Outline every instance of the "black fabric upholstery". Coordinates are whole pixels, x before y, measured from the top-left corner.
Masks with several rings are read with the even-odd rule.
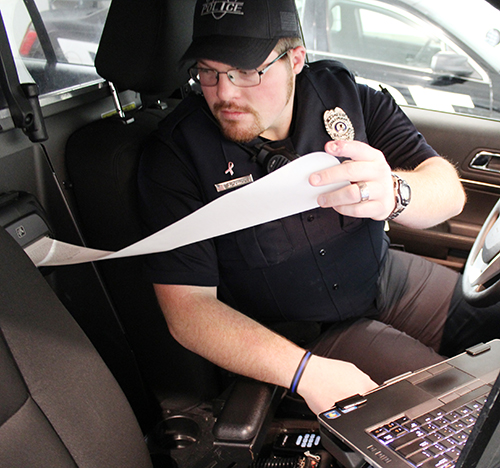
[[[3,397],[3,404],[0,408],[0,426],[4,424],[28,399],[28,392],[14,362],[3,337],[3,333],[0,332],[0,366],[2,378],[0,380],[0,393]]]
[[[117,250],[141,239],[143,234],[139,220],[137,177],[137,169],[143,144],[147,136],[154,130],[166,114],[162,111],[150,110],[142,110],[134,113],[134,123],[126,124],[117,116],[93,122],[72,134],[66,143],[66,163],[71,177],[72,185],[84,226],[84,233],[91,247],[107,250]]]
[[[76,131],[68,140],[66,148],[66,165],[71,181],[83,233],[89,247],[107,250],[118,250],[143,238],[138,207],[136,180],[138,163],[143,142],[169,110],[148,109],[145,105],[134,113],[134,122],[126,126],[117,116],[94,122]],[[156,97],[168,97],[187,82],[187,71],[179,71],[177,63],[190,43],[195,0],[113,0],[107,18],[95,61],[99,74],[121,90],[129,89],[140,93],[143,102],[155,101]],[[214,367],[198,356],[182,348],[171,336],[156,300],[152,285],[144,279],[141,257],[134,257],[102,262],[97,264],[136,357],[146,382],[158,401],[172,408],[189,406],[202,399],[211,398],[219,392]]]
[[[101,39],[95,62],[98,73],[107,80],[113,82],[119,90],[131,89],[144,94],[170,96],[172,92],[183,85],[189,79],[186,70],[178,67],[179,60],[191,41],[192,22],[195,0],[171,0],[167,2],[163,0],[113,0],[108,15]]]
[[[143,236],[138,205],[136,179],[138,162],[143,144],[149,133],[153,131],[167,112],[147,108],[146,102],[155,102],[157,97],[180,97],[173,92],[185,84],[188,76],[185,70],[179,70],[177,63],[191,41],[192,20],[195,0],[113,0],[100,43],[95,63],[100,75],[113,83],[120,90],[130,89],[140,93],[144,107],[134,113],[134,123],[126,125],[117,117],[100,120],[77,130],[68,140],[66,148],[66,163],[71,182],[83,233],[89,247],[115,251],[140,240]],[[146,382],[167,411],[185,409],[217,396],[221,390],[221,375],[214,365],[182,347],[171,336],[155,297],[152,285],[144,278],[140,256],[115,260],[96,263],[121,320]],[[250,421],[256,432],[263,432],[264,421],[269,422],[268,405],[261,403],[258,408],[247,405],[246,410],[226,415],[219,425],[219,431],[226,434],[225,424],[241,439]],[[255,392],[253,384],[248,389],[238,386],[242,393]],[[251,446],[254,452],[258,444],[254,441]],[[248,454],[248,443],[241,449]],[[260,441],[260,433],[251,436]]]
[[[137,168],[142,146],[148,134],[154,130],[166,113],[149,109],[144,109],[135,113],[133,124],[125,125],[119,118],[110,118],[91,123],[75,132],[68,140],[66,148],[66,163],[72,184],[85,238],[89,247],[114,251],[127,246],[143,238],[137,195]],[[146,280],[143,270],[141,256],[114,260],[109,260],[96,264],[103,277],[147,384],[159,402],[164,402],[169,408],[189,406],[200,400],[213,397],[219,392],[214,367],[200,357],[180,346],[171,336],[150,282]]]
[[[123,393],[95,349],[21,248],[4,229],[0,230],[0,466],[12,468],[65,467],[95,467],[138,468],[152,466],[139,426]]]

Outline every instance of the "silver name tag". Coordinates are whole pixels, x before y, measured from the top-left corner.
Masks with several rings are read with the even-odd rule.
[[[215,185],[217,192],[219,192],[238,187],[245,185],[249,183],[253,182],[253,178],[251,174],[246,176],[235,179],[229,180],[229,181],[216,184]]]

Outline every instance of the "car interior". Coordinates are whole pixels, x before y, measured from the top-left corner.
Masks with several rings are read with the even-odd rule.
[[[57,267],[36,267],[22,249],[44,234],[72,244],[115,252],[143,238],[137,198],[136,171],[144,140],[187,93],[193,92],[185,70],[177,62],[190,42],[194,0],[112,0],[95,58],[96,80],[84,66],[61,63],[48,51],[42,64],[37,57],[24,61],[32,81],[23,79],[6,27],[0,27],[0,83],[3,108],[0,112],[0,372],[0,467],[215,467],[364,467],[368,465],[340,441],[336,453],[329,453],[322,447],[317,420],[301,399],[291,397],[285,389],[230,374],[180,346],[171,336],[151,286],[143,276],[140,256]],[[405,111],[435,150],[455,163],[467,192],[468,204],[460,215],[434,228],[418,231],[390,224],[391,247],[413,252],[461,271],[478,234],[500,193],[500,121],[407,107]],[[49,34],[33,0],[25,1],[42,46],[44,33]],[[51,86],[57,79],[71,84],[72,92],[56,93]],[[73,86],[74,75],[92,77],[89,87]],[[7,9],[0,1],[2,17]]]

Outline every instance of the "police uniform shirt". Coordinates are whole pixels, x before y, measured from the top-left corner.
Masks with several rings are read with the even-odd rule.
[[[148,256],[146,262],[147,275],[153,283],[217,286],[219,298],[227,304],[259,321],[312,321],[335,322],[373,313],[378,276],[389,242],[383,230],[383,222],[341,216],[332,209],[318,208],[307,212],[183,247],[172,251]],[[256,181],[267,173],[242,146],[224,139],[203,97],[194,95],[188,97],[164,120],[146,148],[140,164],[139,183],[142,213],[149,232],[156,232],[230,191],[217,192],[215,184],[249,175]],[[383,152],[392,168],[413,169],[426,159],[437,155],[390,97],[363,85],[356,84],[351,74],[338,62],[322,61],[308,65],[297,78],[294,113],[291,131],[286,143],[300,155],[323,150],[325,143],[331,140],[324,123],[324,111],[340,108],[347,116],[355,131],[355,139],[367,143]]]

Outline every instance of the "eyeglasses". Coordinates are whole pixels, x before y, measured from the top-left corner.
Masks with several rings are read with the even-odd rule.
[[[216,86],[219,83],[219,74],[226,74],[232,84],[238,87],[251,87],[258,86],[261,82],[261,77],[268,71],[271,66],[287,54],[292,49],[288,49],[277,57],[261,70],[253,69],[254,70],[232,69],[225,72],[220,72],[214,69],[193,66],[189,69],[189,73],[192,79],[203,86],[210,87]]]

